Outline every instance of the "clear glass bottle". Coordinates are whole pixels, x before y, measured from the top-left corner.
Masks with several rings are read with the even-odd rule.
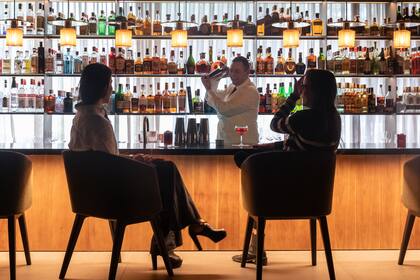
[[[58,47],[58,49],[56,53],[55,62],[55,73],[58,74],[63,74],[64,72],[64,64],[63,55],[60,50],[60,47]]]
[[[35,19],[35,14],[33,8],[32,3],[28,3],[28,8],[26,11],[26,33],[29,34],[34,34],[36,31]]]
[[[38,9],[36,13],[36,33],[39,34],[44,34],[45,26],[45,15],[44,6],[42,3],[38,3]]]
[[[11,60],[9,55],[9,51],[7,49],[5,52],[5,55],[2,61],[2,73],[7,74],[11,74]]]
[[[82,59],[79,55],[79,52],[77,51],[76,50],[75,55],[73,61],[73,70],[74,74],[80,74],[82,71]]]
[[[96,16],[94,12],[93,13],[92,11],[91,16],[89,19],[89,25],[88,23],[89,29],[89,34],[92,35],[96,35],[98,30],[97,25],[97,20]]]
[[[64,56],[64,74],[73,74],[73,57],[71,53],[70,48],[67,48],[67,51]]]
[[[21,53],[20,51],[16,51],[16,54],[14,60],[14,73],[17,74],[21,74],[22,72],[22,65],[23,63]]]

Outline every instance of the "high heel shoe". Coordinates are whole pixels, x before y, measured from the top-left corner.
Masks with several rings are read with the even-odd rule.
[[[158,246],[154,241],[152,238],[151,244],[150,255],[151,253],[152,264],[153,270],[157,270],[157,256],[161,254]],[[171,251],[168,251],[168,254],[171,265],[173,269],[181,267],[183,260],[180,256],[176,255],[173,250],[169,250]]]
[[[189,226],[188,232],[195,245],[199,251],[202,251],[202,247],[199,241],[197,236],[200,235],[205,236],[212,240],[215,243],[217,243],[224,239],[227,235],[226,231],[223,229],[213,229],[209,224],[204,222],[198,225],[202,228],[198,231],[194,230],[193,226]]]

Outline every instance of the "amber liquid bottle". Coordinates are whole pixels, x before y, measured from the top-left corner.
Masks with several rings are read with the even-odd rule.
[[[165,48],[162,48],[162,56],[160,58],[160,73],[163,74],[167,74],[168,72],[168,63],[166,55]]]
[[[155,97],[154,95],[155,111],[157,113],[162,113],[162,96],[160,90],[160,84],[161,83],[157,82],[157,87]]]
[[[154,48],[154,56],[152,58],[152,73],[155,74],[160,74],[161,68],[161,62],[160,58],[158,54],[158,50],[156,45]]]
[[[308,69],[316,69],[317,65],[317,58],[314,54],[313,48],[310,48],[309,50],[309,54],[307,58],[307,65]]]
[[[316,17],[312,22],[312,35],[315,36],[322,36],[323,34],[323,22],[320,18],[320,14],[318,13],[316,13],[315,16]]]
[[[270,47],[266,49],[266,58],[264,59],[265,69],[265,74],[273,74],[274,66],[274,60],[271,54],[271,49]]]
[[[147,47],[146,50],[145,56],[143,60],[143,73],[146,74],[152,74],[152,58],[150,57],[149,50]]]
[[[203,15],[201,26],[200,24],[199,33],[202,35],[210,35],[211,31],[211,26],[208,22],[208,19],[206,15],[204,17]]]
[[[180,85],[180,86],[178,94],[178,112],[182,113],[186,111],[186,91],[183,87],[183,83],[181,80]]]
[[[289,49],[288,57],[285,64],[285,70],[286,74],[294,74],[296,70],[296,64],[293,58],[292,57],[292,51],[293,50]]]
[[[170,92],[169,91],[170,99],[170,113],[176,113],[177,111],[177,105],[178,95],[175,86],[175,82],[172,83],[172,88]]]
[[[260,36],[264,36],[265,34],[264,16],[262,9],[262,7],[259,7],[258,17],[257,22],[257,35]]]
[[[198,35],[199,33],[198,28],[197,26],[193,26],[193,27],[188,28],[188,35]],[[196,22],[195,14],[192,14],[191,17],[191,22],[194,23]]]
[[[146,15],[143,21],[143,26],[142,31],[143,29],[143,35],[149,36],[152,35],[152,24],[148,9],[145,13]]]
[[[258,74],[264,74],[265,68],[264,60],[262,56],[262,47],[260,46],[257,52],[256,65],[257,63],[256,72]]]
[[[170,57],[170,59],[167,65],[168,65],[167,69],[169,74],[177,74],[177,63],[175,61],[175,51],[173,50],[171,50]]]
[[[156,10],[155,15],[155,17],[153,23],[153,36],[161,36],[162,34],[162,28],[160,15],[159,10]]]
[[[162,97],[163,113],[170,113],[170,101],[169,88],[169,84],[167,83],[165,83],[165,88],[163,92]]]
[[[285,62],[284,58],[282,54],[282,49],[281,47],[278,51],[277,63],[275,69],[275,74],[277,75],[281,75],[285,74]]]
[[[200,59],[196,64],[196,69],[195,69],[197,73],[209,73],[210,71],[210,66],[208,62],[206,61],[205,57],[205,53],[200,53]]]
[[[221,26],[219,25],[218,24],[217,15],[214,15],[213,18],[213,20],[211,24],[211,34],[214,35],[220,35],[222,34],[221,30]]]

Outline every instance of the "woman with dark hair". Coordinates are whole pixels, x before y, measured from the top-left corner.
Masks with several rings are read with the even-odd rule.
[[[274,143],[255,145],[255,149],[252,153],[268,149],[281,149],[285,151],[335,151],[339,144],[341,132],[341,119],[339,114],[335,107],[335,100],[337,92],[336,80],[332,72],[324,70],[312,69],[307,71],[303,77],[297,82],[295,78],[294,92],[287,99],[280,108],[271,121],[270,128],[274,131],[280,133],[287,134],[288,138],[284,141]],[[256,259],[256,236],[252,233],[247,262],[255,263]],[[252,154],[250,152],[240,151],[234,157],[236,163],[239,168],[246,158]],[[300,97],[302,100],[303,110],[291,113]],[[232,258],[237,262],[241,262],[243,255],[237,255]],[[267,265],[267,258],[264,251],[263,264]]]
[[[173,268],[181,267],[182,259],[174,253],[174,249],[182,244],[181,230],[188,226],[190,235],[197,247],[201,247],[197,239],[198,235],[206,236],[214,242],[218,242],[226,237],[226,231],[222,229],[214,229],[202,219],[188,191],[174,162],[157,159],[152,159],[142,155],[136,155],[135,160],[146,160],[155,165],[158,174],[159,184],[163,207],[159,217],[161,229],[165,236],[165,241]],[[112,126],[107,116],[104,104],[108,104],[112,91],[111,69],[102,64],[90,64],[82,72],[80,81],[79,94],[82,100],[76,105],[77,113],[73,120],[73,125],[71,129],[71,140],[69,144],[70,150],[79,151],[84,151],[88,150],[101,151],[117,155],[119,154],[117,144]],[[160,254],[153,237],[151,245],[151,253],[153,258]]]

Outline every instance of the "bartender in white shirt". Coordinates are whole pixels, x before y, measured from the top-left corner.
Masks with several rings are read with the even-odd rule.
[[[239,143],[239,136],[235,131],[235,125],[248,125],[248,132],[244,134],[243,142],[247,144],[257,144],[259,139],[257,124],[258,111],[259,105],[259,94],[254,84],[250,81],[249,76],[250,71],[248,59],[240,56],[233,59],[230,69],[225,66],[224,73],[215,77],[211,77],[208,75],[202,77],[202,82],[206,90],[206,99],[209,105],[216,109],[219,120],[218,125],[217,139],[223,139],[225,144],[232,144]],[[218,90],[218,85],[221,78],[227,74],[227,72],[233,83],[224,90]]]

